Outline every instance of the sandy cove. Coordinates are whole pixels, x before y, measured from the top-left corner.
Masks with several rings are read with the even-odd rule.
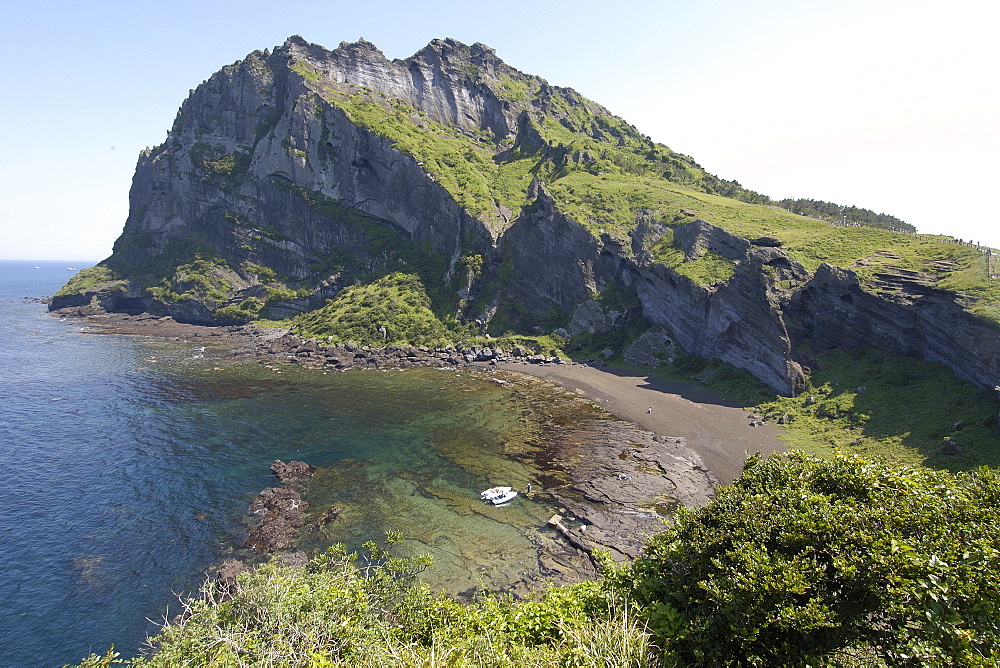
[[[689,382],[669,382],[605,365],[597,367],[544,356],[508,357],[496,351],[391,347],[323,346],[288,335],[286,331],[249,326],[211,327],[178,323],[169,318],[149,315],[81,314],[70,311],[56,314],[71,317],[87,325],[83,332],[163,337],[192,342],[215,342],[219,365],[252,362],[278,372],[281,362],[324,371],[432,366],[479,371],[501,383],[541,383],[563,388],[558,395],[597,406],[601,413],[567,422],[554,414],[547,428],[544,459],[567,477],[553,486],[536,485],[531,494],[547,496],[561,513],[531,534],[538,553],[538,567],[504,588],[521,597],[542,584],[563,584],[597,576],[594,548],[606,549],[617,560],[633,559],[643,550],[645,538],[663,529],[664,513],[675,503],[699,508],[710,500],[717,484],[729,484],[740,475],[747,451],[768,454],[782,449],[774,425],[752,426],[748,412]],[[564,400],[553,405],[557,412],[569,409]],[[221,568],[216,576],[224,580],[227,576]],[[288,553],[301,562],[304,554]]]
[[[663,437],[682,437],[689,448],[700,455],[706,467],[716,475],[722,484],[730,484],[739,476],[747,453],[761,452],[765,455],[786,450],[777,437],[777,426],[767,423],[751,428],[748,414],[743,408],[727,403],[714,394],[694,387],[689,383],[664,381],[639,373],[606,366],[601,368],[578,364],[532,364],[521,362],[505,362],[499,367],[549,381],[590,400],[609,413]]]

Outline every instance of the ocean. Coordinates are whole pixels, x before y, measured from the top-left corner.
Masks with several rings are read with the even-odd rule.
[[[468,371],[432,369],[330,373],[234,362],[227,348],[209,339],[186,341],[90,333],[80,321],[58,319],[31,298],[52,295],[72,274],[65,263],[2,261],[0,265],[0,549],[0,598],[8,608],[0,618],[0,665],[63,665],[113,646],[125,656],[135,655],[160,621],[180,611],[178,596],[195,592],[212,566],[229,557],[246,556],[239,548],[248,530],[247,507],[255,494],[278,483],[268,468],[274,460],[302,460],[323,468],[304,494],[315,512],[336,502],[341,510],[338,520],[304,532],[302,547],[315,550],[338,541],[353,549],[393,528],[403,532],[400,555],[432,554],[436,564],[423,575],[432,587],[456,594],[481,586],[501,589],[538,569],[535,533],[555,509],[523,496],[502,509],[481,504],[478,491],[500,482],[520,488],[548,474],[539,468],[546,411],[537,391]]]

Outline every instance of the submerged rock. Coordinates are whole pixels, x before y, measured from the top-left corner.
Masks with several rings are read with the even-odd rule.
[[[297,491],[289,488],[267,488],[256,496],[250,507],[251,514],[263,516],[260,522],[252,531],[244,543],[245,547],[264,554],[290,549],[297,534],[297,529],[305,524],[305,512],[308,508],[308,503],[303,500]]]
[[[293,461],[285,463],[280,460],[275,460],[271,467],[271,469],[282,483],[285,483],[300,478],[310,476],[316,471],[316,467],[300,461]]]

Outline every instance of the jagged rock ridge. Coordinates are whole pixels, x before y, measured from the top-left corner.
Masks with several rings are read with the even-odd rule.
[[[417,271],[430,288],[453,297],[457,316],[498,328],[527,327],[553,309],[570,314],[614,281],[635,291],[645,319],[670,331],[672,341],[691,354],[718,358],[749,371],[780,393],[796,392],[804,379],[796,346],[809,340],[816,347],[870,345],[945,363],[980,386],[1000,384],[1000,337],[995,323],[970,314],[951,292],[935,288],[933,277],[889,271],[864,284],[853,269],[804,265],[804,256],[770,233],[792,218],[758,224],[767,234],[727,229],[698,210],[721,206],[701,193],[725,194],[752,201],[756,194],[707,173],[691,159],[654,142],[594,102],[509,67],[484,45],[436,39],[409,59],[390,61],[369,42],[344,43],[332,52],[294,36],[272,52],[256,52],[210,77],[185,100],[164,143],[140,155],[130,195],[130,214],[111,257],[101,265],[122,280],[100,281],[55,299],[53,308],[90,303],[109,310],[160,312],[188,322],[229,322],[258,316],[285,317],[319,307],[347,285],[396,270]],[[484,257],[482,272],[466,277],[461,270],[463,258]]]

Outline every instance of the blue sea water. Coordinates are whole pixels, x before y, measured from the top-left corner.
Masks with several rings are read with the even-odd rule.
[[[24,299],[53,294],[71,275],[65,263],[1,261],[0,276],[0,597],[6,608],[0,618],[0,665],[62,665],[114,646],[126,657],[135,654],[158,621],[179,610],[177,595],[196,591],[210,566],[231,555],[246,534],[246,509],[254,494],[275,483],[268,466],[276,459],[301,459],[326,468],[306,496],[316,511],[335,501],[342,509],[339,520],[306,533],[308,547],[343,541],[353,548],[391,527],[404,533],[403,554],[432,553],[436,565],[426,574],[431,585],[454,592],[483,584],[501,587],[537,565],[531,533],[553,510],[528,499],[499,510],[478,503],[478,490],[500,480],[520,487],[540,475],[530,461],[538,424],[524,393],[474,374],[435,370],[327,374],[232,363],[228,350],[205,340],[191,342],[89,333],[80,321],[52,318],[45,305]]]

